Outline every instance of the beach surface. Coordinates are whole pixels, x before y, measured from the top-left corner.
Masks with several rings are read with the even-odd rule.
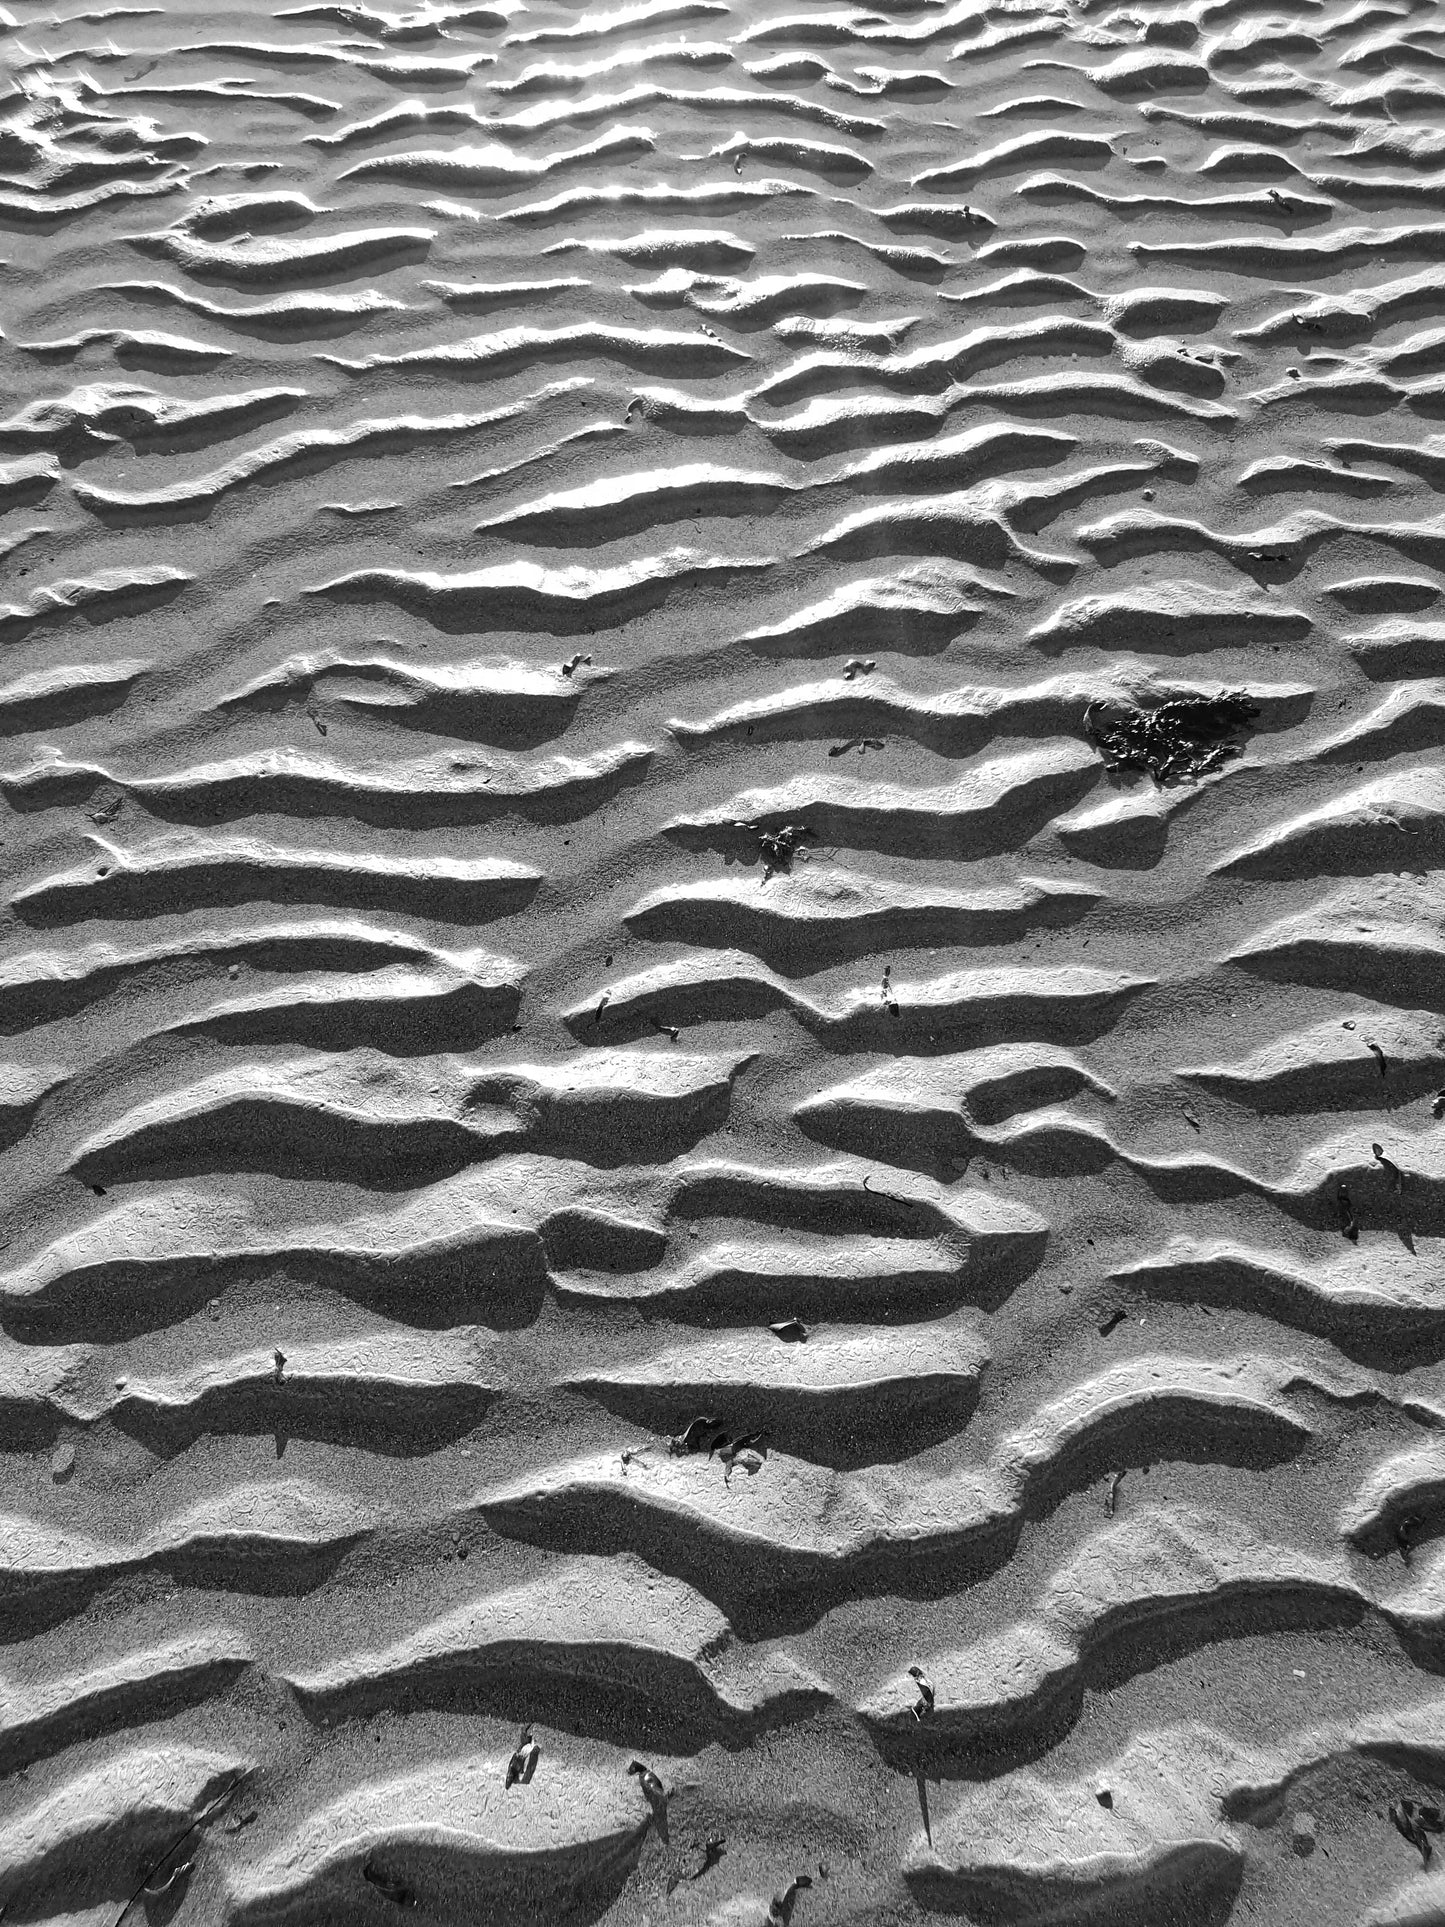
[[[1420,0],[879,0],[216,0],[6,2],[0,18],[0,1898],[6,1927],[349,1927],[407,1917],[454,1927],[991,1927],[1443,1927],[1445,1778],[1445,28]]]

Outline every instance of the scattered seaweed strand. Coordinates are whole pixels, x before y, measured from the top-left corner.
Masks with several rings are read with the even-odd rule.
[[[1208,776],[1243,751],[1236,738],[1246,733],[1261,712],[1244,691],[1238,690],[1210,698],[1172,698],[1150,710],[1121,706],[1107,715],[1102,700],[1091,701],[1084,712],[1084,724],[1109,770],[1132,769],[1147,771],[1161,787]]]

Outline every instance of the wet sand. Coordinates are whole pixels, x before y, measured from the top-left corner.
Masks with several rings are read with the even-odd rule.
[[[1445,1770],[1445,885],[1445,431],[1445,36],[1423,4],[886,0],[875,9],[753,0],[38,6],[0,11],[0,842],[5,860],[0,1079],[0,1902],[7,1922],[692,1927],[1081,1922],[1107,1927],[1425,1927],[1445,1923],[1445,1855],[1425,1852]],[[1239,693],[1248,721],[1150,773],[1150,715]]]

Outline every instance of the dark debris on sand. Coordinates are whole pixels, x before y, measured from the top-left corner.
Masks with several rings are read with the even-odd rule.
[[[789,823],[769,832],[753,821],[734,819],[733,827],[757,838],[759,854],[764,863],[764,884],[776,873],[789,874],[795,858],[808,853],[800,847],[805,839],[816,839],[816,833],[810,826],[800,823]]]
[[[765,864],[764,883],[775,873],[790,873],[795,856],[800,853],[800,846],[805,838],[815,838],[816,833],[809,825],[792,823],[783,825],[777,832],[760,832],[759,837],[759,848]]]
[[[920,1723],[933,1715],[935,1708],[935,1689],[920,1666],[915,1664],[908,1668],[908,1674],[914,1681],[918,1689],[918,1697],[912,1708],[914,1719]]]
[[[795,1876],[788,1886],[773,1897],[769,1914],[769,1921],[780,1923],[782,1927],[789,1927],[799,1894],[813,1887],[813,1880],[806,1872]]]
[[[516,1747],[508,1762],[505,1775],[505,1790],[510,1791],[513,1785],[529,1785],[534,1775],[540,1755],[540,1749],[534,1739],[532,1726],[529,1722],[521,1728]]]
[[[683,1881],[695,1882],[701,1879],[722,1860],[726,1851],[726,1842],[722,1835],[711,1835],[706,1840],[702,1849],[702,1861],[691,1871],[675,1870],[668,1880],[667,1891],[670,1896]]]
[[[1171,698],[1150,711],[1123,705],[1108,711],[1102,702],[1090,702],[1085,711],[1085,727],[1099,749],[1107,769],[1145,769],[1160,786],[1202,778],[1242,752],[1238,738],[1245,734],[1261,712],[1242,690],[1207,698]]]
[[[1421,1853],[1423,1865],[1429,1866],[1432,1856],[1430,1835],[1445,1832],[1445,1811],[1435,1805],[1427,1805],[1408,1799],[1400,1799],[1389,1806],[1389,1817],[1399,1833]]]

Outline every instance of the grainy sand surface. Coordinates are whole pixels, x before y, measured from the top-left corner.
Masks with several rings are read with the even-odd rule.
[[[1445,513],[1445,25],[1424,0],[879,0],[461,0],[45,6],[0,10],[0,1029],[0,1905],[6,1925],[608,1927],[1090,1922],[1102,1927],[1423,1927],[1445,1923],[1445,1679]]]

